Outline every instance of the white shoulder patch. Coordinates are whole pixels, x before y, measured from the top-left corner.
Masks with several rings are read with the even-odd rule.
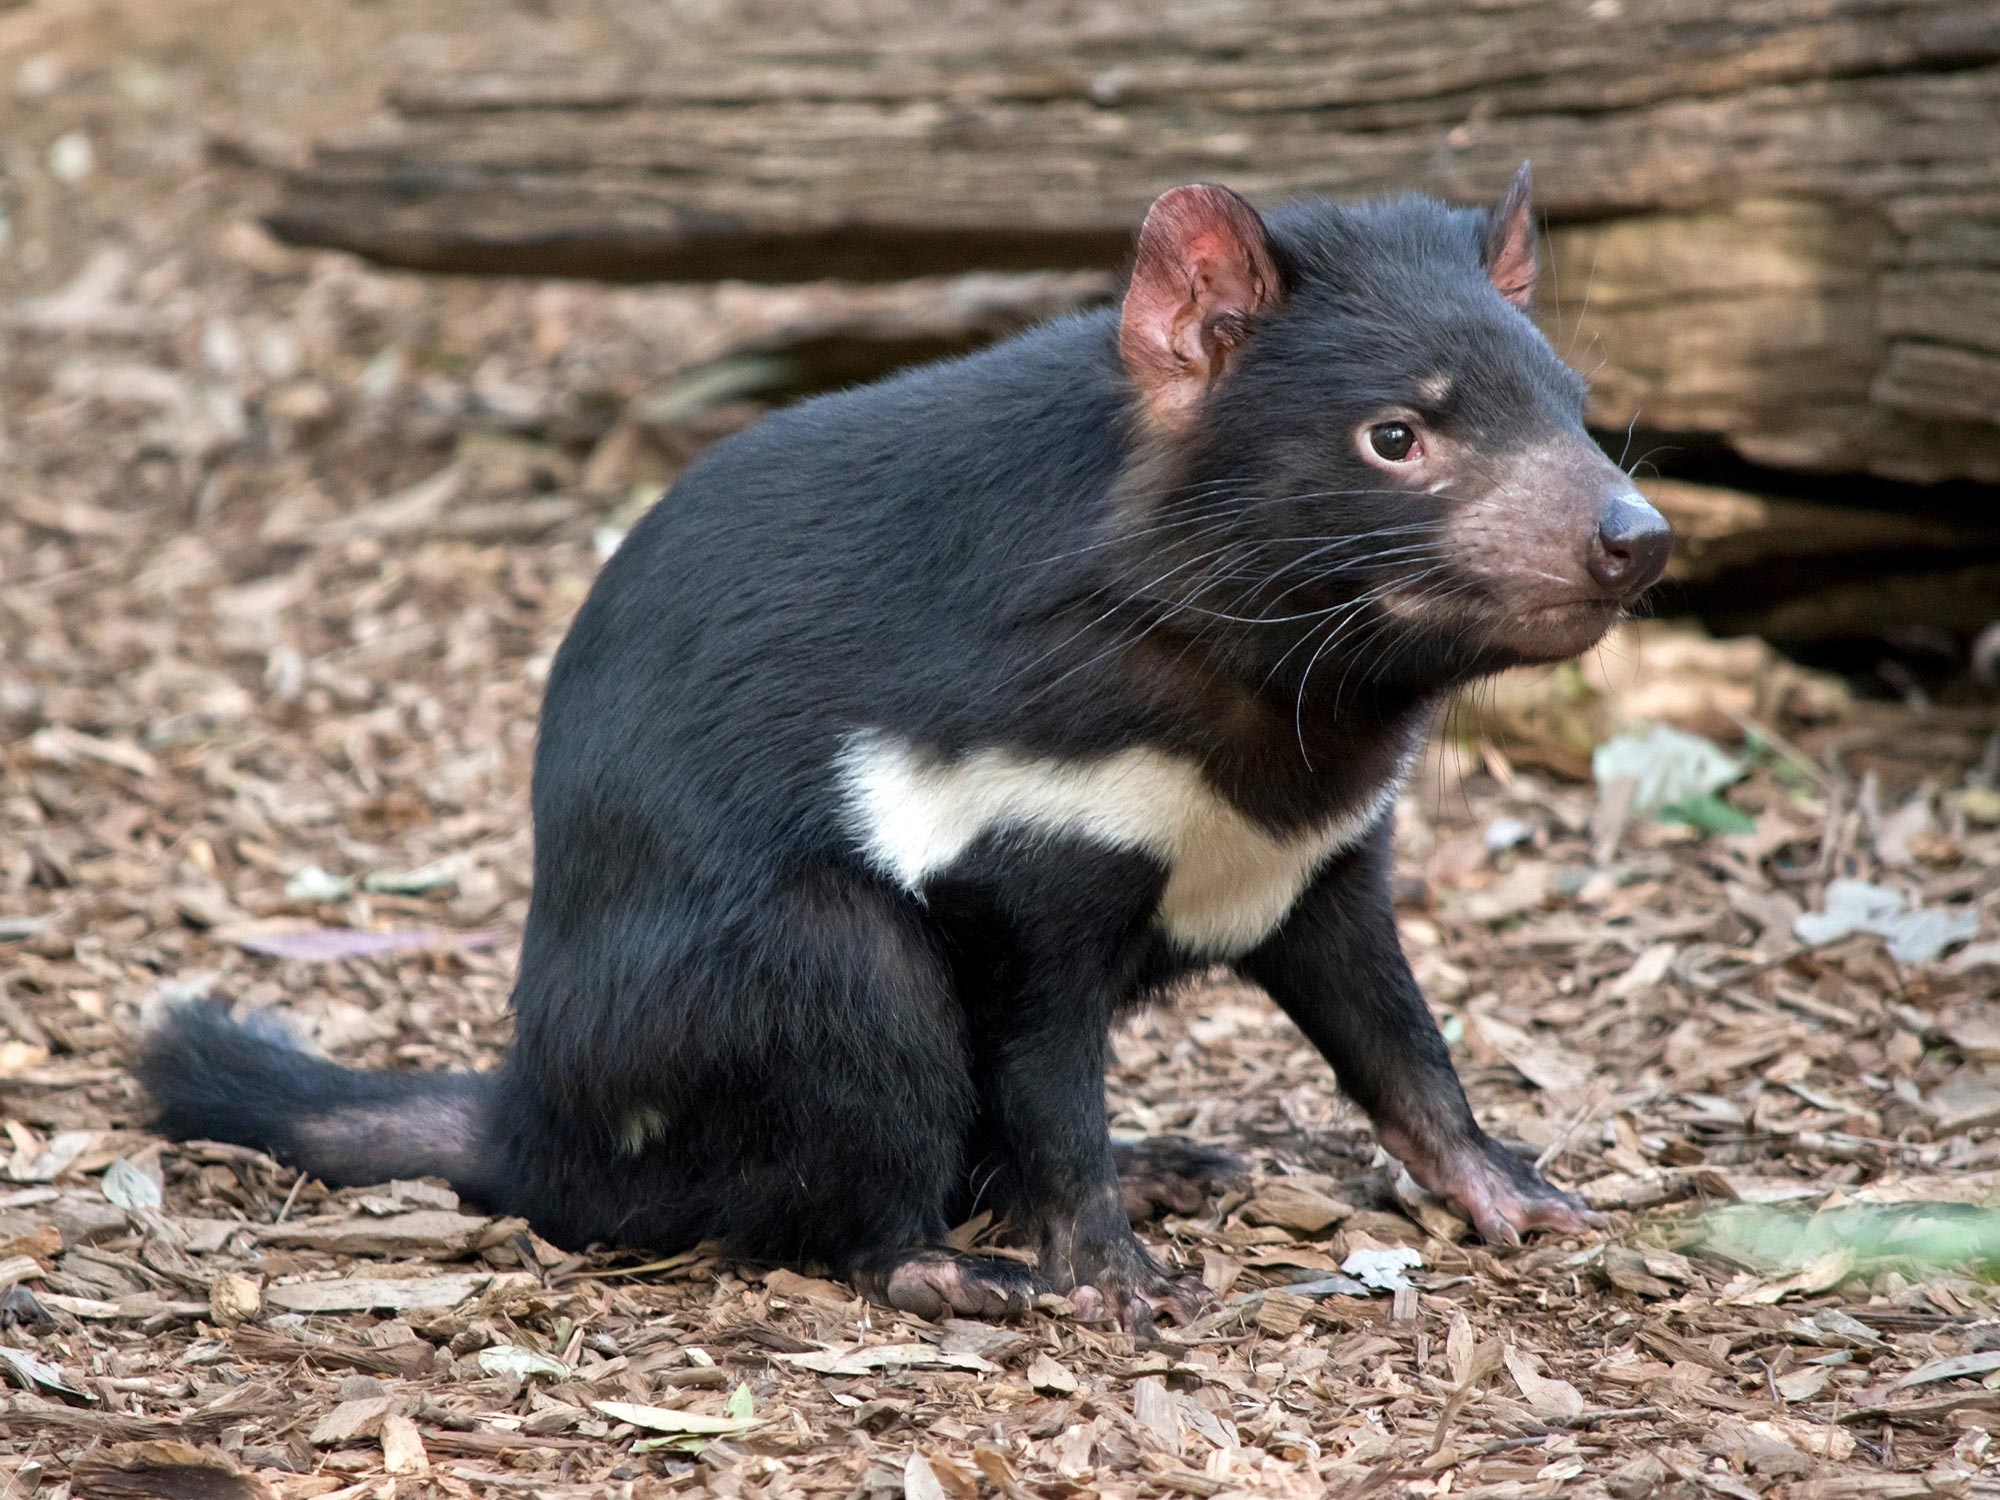
[[[947,869],[987,830],[1004,829],[1078,838],[1112,848],[1145,851],[1166,864],[1169,874],[1156,919],[1173,940],[1195,954],[1225,958],[1247,952],[1278,925],[1322,863],[1360,840],[1389,809],[1401,789],[1400,774],[1360,808],[1293,837],[1276,836],[1252,821],[1212,787],[1193,759],[1145,748],[1084,760],[1042,759],[1003,749],[985,749],[954,760],[928,754],[901,737],[868,730],[851,738],[837,760],[850,825],[870,862],[904,887],[920,893],[925,881]]]

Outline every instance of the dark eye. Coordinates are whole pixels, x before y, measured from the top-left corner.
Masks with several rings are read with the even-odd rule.
[[[1402,422],[1386,422],[1374,425],[1368,430],[1367,438],[1372,451],[1382,459],[1393,462],[1407,461],[1419,451],[1417,434],[1411,426]]]

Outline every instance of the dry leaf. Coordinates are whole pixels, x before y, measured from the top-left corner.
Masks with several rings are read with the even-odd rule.
[[[856,1293],[850,1288],[824,1279],[801,1275],[788,1269],[781,1268],[765,1273],[764,1285],[773,1295],[787,1299],[811,1301],[831,1306],[845,1306],[855,1301]]]
[[[55,1367],[21,1350],[0,1345],[0,1363],[12,1373],[16,1384],[25,1390],[43,1388],[80,1401],[96,1401],[97,1397],[73,1384]]]
[[[886,1369],[913,1368],[935,1368],[997,1374],[1000,1367],[973,1353],[947,1350],[923,1344],[860,1346],[793,1353],[777,1353],[772,1356],[775,1360],[824,1374],[854,1376]]]
[[[1731,1305],[1771,1305],[1793,1295],[1810,1295],[1828,1290],[1847,1279],[1854,1271],[1853,1253],[1843,1248],[1829,1251],[1815,1257],[1797,1272],[1782,1278],[1753,1284],[1744,1289],[1724,1296],[1723,1301]]]
[[[947,1500],[945,1489],[929,1462],[920,1453],[912,1452],[906,1461],[904,1469],[904,1492],[907,1500]]]
[[[1811,1400],[1824,1389],[1830,1377],[1830,1370],[1824,1365],[1811,1364],[1801,1366],[1776,1379],[1777,1388],[1785,1400],[1799,1402]]]
[[[1544,1376],[1536,1371],[1532,1357],[1511,1345],[1503,1346],[1502,1359],[1529,1406],[1539,1415],[1571,1421],[1582,1415],[1586,1404],[1575,1386],[1561,1379]]]
[[[1273,1225],[1314,1236],[1351,1216],[1355,1211],[1352,1205],[1293,1179],[1277,1178],[1259,1184],[1254,1195],[1242,1208],[1243,1215],[1252,1222]]]
[[[570,1366],[551,1356],[533,1349],[515,1345],[494,1345],[479,1351],[475,1361],[481,1371],[490,1375],[513,1375],[524,1379],[534,1376],[565,1380],[573,1373]]]
[[[452,1308],[481,1294],[497,1293],[507,1289],[539,1289],[540,1281],[525,1272],[490,1274],[455,1274],[424,1278],[382,1278],[356,1277],[269,1286],[264,1291],[265,1302],[288,1311],[315,1313],[332,1312],[399,1311]]]
[[[1144,1376],[1132,1386],[1132,1408],[1135,1421],[1150,1432],[1169,1453],[1180,1454],[1181,1446],[1175,1403],[1161,1376]]]
[[[1978,1353],[1943,1358],[1931,1361],[1897,1378],[1888,1388],[1892,1392],[1931,1382],[1968,1377],[1983,1376],[2000,1369],[2000,1351],[1986,1351]]]
[[[1553,1036],[1535,1036],[1476,1005],[1468,1009],[1468,1023],[1482,1042],[1536,1087],[1561,1095],[1578,1094],[1587,1088],[1596,1071],[1587,1056]]]
[[[714,1415],[618,1401],[594,1401],[591,1407],[614,1420],[650,1431],[670,1434],[704,1436],[734,1436],[750,1430],[758,1422],[754,1416]]]

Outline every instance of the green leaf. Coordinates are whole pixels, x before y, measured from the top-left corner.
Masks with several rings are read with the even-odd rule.
[[[755,1411],[753,1394],[747,1382],[740,1382],[728,1399],[725,1409],[727,1415],[731,1418],[746,1422],[753,1418]]]
[[[1660,809],[1659,816],[1662,820],[1684,822],[1707,834],[1751,833],[1755,831],[1755,822],[1748,815],[1733,807],[1713,793],[1679,800]]]

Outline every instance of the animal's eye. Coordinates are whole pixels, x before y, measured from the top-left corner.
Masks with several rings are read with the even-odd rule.
[[[1401,422],[1384,422],[1372,426],[1367,432],[1367,441],[1375,454],[1387,462],[1406,462],[1422,453],[1416,432],[1409,424]]]

